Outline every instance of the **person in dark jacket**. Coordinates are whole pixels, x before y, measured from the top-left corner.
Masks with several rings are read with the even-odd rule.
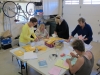
[[[81,34],[82,38],[81,40],[85,42],[86,44],[90,44],[93,39],[92,37],[93,33],[91,28],[89,24],[86,23],[84,17],[83,19],[82,17],[78,19],[79,26],[78,24],[75,29],[72,31],[71,35],[68,40],[65,41],[69,42],[70,41],[72,37],[75,37],[73,36],[77,33],[79,37]]]
[[[64,39],[68,39],[69,37],[69,27],[67,23],[64,19],[61,18],[61,16],[56,16],[55,19],[56,24],[57,24],[54,34],[55,34],[59,37]]]

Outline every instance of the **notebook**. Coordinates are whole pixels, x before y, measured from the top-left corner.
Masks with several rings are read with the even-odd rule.
[[[59,59],[59,60],[56,61],[55,66],[57,66],[65,69],[69,69],[69,66],[66,65],[64,60]]]
[[[40,67],[47,67],[47,64],[46,60],[40,60],[38,63]]]
[[[62,69],[56,66],[54,66],[49,72],[50,75],[59,75],[61,70]]]

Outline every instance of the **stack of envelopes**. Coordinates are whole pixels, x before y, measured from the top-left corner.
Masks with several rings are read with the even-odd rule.
[[[44,51],[48,48],[45,46],[38,46],[32,47],[31,45],[28,45],[23,47],[24,48],[26,52],[33,51],[37,50],[36,49],[36,48],[40,51]]]
[[[63,38],[54,37],[50,37],[52,38],[46,39],[44,40],[48,43],[46,44],[51,44],[58,40],[61,40]]]
[[[36,48],[40,51],[46,51],[47,47],[45,46],[36,46]]]
[[[24,52],[20,50],[16,51],[13,53],[18,56],[20,56],[24,55]]]
[[[24,48],[26,52],[33,51],[35,51],[35,47],[32,47],[31,45],[27,45],[22,47]]]

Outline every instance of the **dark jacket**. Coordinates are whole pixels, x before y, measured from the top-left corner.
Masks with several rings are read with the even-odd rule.
[[[61,24],[62,25],[57,24],[55,31],[57,32],[58,37],[66,39],[70,38],[69,37],[69,28],[67,23],[64,19]]]
[[[72,31],[71,36],[75,37],[74,36],[77,32],[78,36],[80,35],[84,36],[86,37],[84,38],[88,38],[88,40],[84,41],[86,44],[90,44],[90,42],[94,39],[92,37],[93,33],[91,28],[89,24],[85,23],[85,27],[82,29],[83,28],[79,25],[75,26],[77,27]],[[85,36],[85,35],[86,35],[87,36]]]

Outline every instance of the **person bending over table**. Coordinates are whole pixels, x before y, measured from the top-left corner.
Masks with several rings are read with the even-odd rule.
[[[49,35],[46,29],[45,30],[45,25],[43,24],[41,24],[37,30],[36,29],[35,33],[38,39],[47,38],[49,38]]]
[[[70,41],[73,36],[74,38],[74,36],[77,32],[78,36],[82,36],[81,39],[83,41],[87,44],[90,44],[93,39],[92,37],[93,33],[91,28],[89,24],[86,23],[84,18],[79,18],[78,21],[79,25],[77,25],[75,29],[72,31],[71,35],[68,40],[65,41],[69,42]]]
[[[68,58],[66,61],[69,65],[69,71],[71,74],[71,75],[75,74],[76,75],[90,75],[91,74],[94,63],[94,57],[91,51],[86,51],[85,53],[85,48],[84,44],[82,40],[77,40],[79,39],[76,40],[71,44],[73,48],[77,54],[76,56],[74,53],[70,53],[70,54],[72,57],[76,57],[77,59],[76,63],[74,64],[76,65],[71,65],[71,62]]]
[[[38,40],[34,32],[34,28],[33,28],[36,24],[37,26],[37,19],[34,17],[32,17],[29,22],[25,24],[22,28],[22,29],[19,39],[19,44],[20,46],[24,46],[28,44],[30,44],[31,41],[37,41]],[[35,38],[31,38],[31,34],[32,36]]]
[[[61,16],[56,16],[55,19],[55,21],[57,25],[56,26],[56,30],[55,28],[54,34],[55,34],[59,37],[64,39],[68,39],[69,37],[69,27],[67,23],[64,19],[61,18]]]

